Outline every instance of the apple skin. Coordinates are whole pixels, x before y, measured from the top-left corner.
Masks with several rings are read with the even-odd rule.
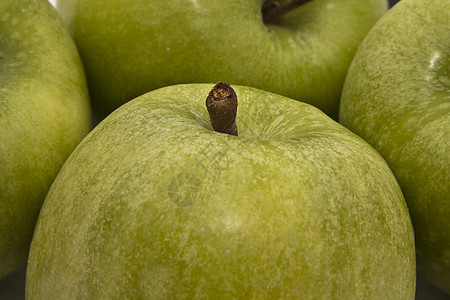
[[[0,278],[24,266],[39,210],[47,192],[62,164],[82,138],[87,134],[90,127],[90,110],[85,75],[78,53],[70,35],[55,9],[45,0],[0,0],[0,185]]]
[[[254,88],[234,86],[239,102],[237,115],[238,137],[213,131],[204,102],[212,84],[193,84],[168,87],[156,90],[127,103],[101,122],[80,144],[66,162],[51,188],[39,217],[30,252],[27,274],[27,299],[92,299],[96,298],[139,299],[257,298],[274,299],[413,299],[415,290],[415,254],[412,224],[399,186],[386,163],[371,146],[312,106]]]
[[[388,162],[400,184],[410,211],[415,231],[418,269],[432,283],[450,295],[450,205],[449,190],[450,156],[450,47],[449,36],[450,2],[446,0],[423,1],[417,0],[403,0],[397,4],[376,25],[361,45],[350,68],[343,92],[340,116],[340,122],[374,146]]]
[[[340,95],[347,70],[359,44],[372,26],[387,10],[387,0],[343,0],[338,3],[334,0],[312,1],[292,11],[276,25],[264,25],[261,10],[263,0],[194,0],[190,1],[144,0],[65,0],[56,2],[58,9],[71,30],[85,65],[94,112],[102,118],[124,103],[151,90],[174,84],[224,81],[233,84],[252,86],[313,104],[337,120]]]

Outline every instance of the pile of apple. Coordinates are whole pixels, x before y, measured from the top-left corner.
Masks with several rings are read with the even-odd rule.
[[[0,0],[0,279],[27,264],[26,297],[34,299],[415,299],[416,268],[434,285],[450,295],[450,0],[403,0],[388,12],[386,0],[151,0],[58,0],[58,12],[45,0]],[[100,123],[91,130],[91,106]]]

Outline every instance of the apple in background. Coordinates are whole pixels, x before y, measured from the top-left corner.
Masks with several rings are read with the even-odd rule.
[[[86,135],[90,127],[90,110],[84,73],[79,56],[70,35],[55,9],[45,0],[0,0],[0,185],[0,278],[25,265],[34,227],[41,205],[50,186],[62,164],[82,138]]]
[[[212,84],[193,84],[167,87],[153,91],[125,104],[100,123],[81,143],[66,162],[51,188],[39,217],[30,252],[26,286],[28,299],[92,299],[96,298],[141,299],[257,298],[272,299],[413,299],[415,290],[415,254],[412,224],[400,188],[387,164],[371,146],[312,106],[254,88],[235,86],[238,99],[237,124],[238,136],[216,132],[211,127],[205,101]]]
[[[279,18],[269,18],[272,6],[261,0],[155,0],[151,1],[145,0],[59,0],[57,4],[58,9],[71,30],[86,68],[89,88],[94,111],[102,118],[125,102],[153,89],[179,83],[195,83],[225,81],[230,83],[252,86],[280,94],[312,104],[336,119],[342,87],[348,67],[359,44],[372,26],[387,10],[387,0],[318,0],[310,1],[288,0],[283,2],[307,2]],[[267,9],[262,13],[263,5]]]
[[[350,68],[344,87],[341,106],[340,121],[347,127],[368,141],[384,156],[399,182],[410,210],[416,236],[418,270],[432,283],[450,295],[450,198],[449,190],[450,154],[450,2],[446,0],[423,1],[419,0],[403,0],[391,9],[372,30],[361,45]]]

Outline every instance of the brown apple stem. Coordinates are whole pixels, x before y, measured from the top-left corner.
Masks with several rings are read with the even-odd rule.
[[[217,132],[224,133],[237,136],[238,134],[236,122],[237,104],[238,106],[236,93],[230,85],[226,83],[219,82],[213,87],[208,96],[206,100],[206,105],[208,112],[210,116],[210,121],[214,130]]]
[[[262,8],[263,19],[265,24],[277,22],[281,17],[290,11],[308,2],[313,0],[291,0],[281,1],[277,0],[273,0],[265,3]]]

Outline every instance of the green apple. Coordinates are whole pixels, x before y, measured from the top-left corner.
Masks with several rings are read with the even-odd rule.
[[[0,0],[0,196],[0,278],[25,265],[34,227],[41,205],[52,182],[63,163],[78,143],[87,133],[90,127],[90,110],[85,76],[79,56],[70,35],[55,9],[45,0]]]
[[[238,136],[213,131],[204,102],[212,84],[193,84],[167,87],[153,91],[125,104],[100,123],[80,144],[67,161],[51,187],[38,220],[30,252],[27,274],[26,292],[29,299],[200,299],[253,299],[413,299],[415,290],[415,254],[412,224],[400,188],[387,164],[371,146],[312,106],[257,89],[235,86],[239,101],[237,116]]]
[[[403,0],[396,5],[373,29],[361,45],[350,68],[343,92],[340,117],[342,123],[370,143],[384,156],[399,182],[411,213],[416,239],[418,269],[435,285],[450,295],[450,205],[449,190],[450,154],[450,0]]]
[[[225,81],[234,84],[253,86],[312,104],[336,119],[342,87],[347,70],[359,44],[372,26],[387,10],[387,0],[314,0],[294,9],[278,19],[268,21],[262,11],[265,1],[259,0],[128,0],[59,0],[57,4],[58,9],[71,30],[85,65],[94,110],[101,118],[125,102],[153,89],[179,83],[193,83]],[[286,0],[293,3],[299,0]]]

